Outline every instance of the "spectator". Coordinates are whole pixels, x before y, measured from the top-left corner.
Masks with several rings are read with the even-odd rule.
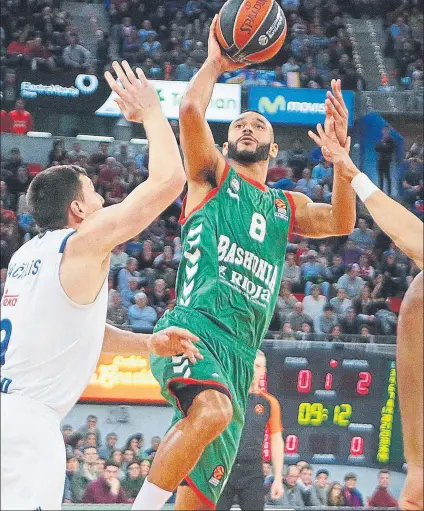
[[[110,324],[121,327],[125,327],[128,323],[128,316],[127,309],[121,305],[121,297],[118,291],[112,289],[111,303],[108,308],[107,313],[107,323]]]
[[[288,166],[293,168],[295,178],[299,178],[301,173],[303,169],[307,166],[308,162],[307,154],[300,139],[296,138],[291,140],[292,149],[288,153]]]
[[[0,133],[6,133],[10,132],[10,119],[8,114],[5,109],[1,109],[0,124]]]
[[[125,250],[128,255],[137,259],[140,258],[141,255],[143,251],[143,247],[142,243],[140,243],[139,239],[139,235],[137,235],[137,236],[133,238],[125,244]]]
[[[323,507],[328,506],[328,482],[329,472],[325,469],[319,469],[316,474],[316,478],[311,491],[311,496],[310,501],[312,506]]]
[[[343,262],[345,265],[349,265],[356,264],[359,262],[359,258],[362,253],[362,250],[355,246],[353,241],[350,239],[348,239],[343,250]]]
[[[273,184],[273,188],[285,190],[290,191],[294,191],[296,184],[294,180],[293,179],[293,169],[289,167],[288,166],[285,170],[285,177],[283,177]]]
[[[117,437],[116,433],[112,432],[107,434],[106,438],[105,445],[98,450],[98,453],[101,458],[109,459],[111,456],[116,447],[118,437]]]
[[[130,324],[134,329],[135,331],[147,333],[151,333],[158,317],[154,308],[148,305],[148,300],[147,296],[144,292],[140,292],[135,295],[135,305],[129,306],[128,315]]]
[[[64,138],[56,138],[53,142],[53,146],[49,153],[49,166],[53,165],[55,161],[55,164],[63,164],[65,159],[69,156],[65,149]]]
[[[143,21],[142,26],[138,33],[140,41],[141,44],[147,41],[150,36],[152,35],[157,36],[156,32],[152,29],[152,25],[151,21],[147,19]]]
[[[119,503],[128,503],[128,500],[119,480],[118,475],[119,466],[111,460],[106,462],[103,476],[96,481],[91,482],[88,486],[83,497],[82,502],[85,503],[108,504]]]
[[[115,246],[112,250],[110,261],[110,269],[114,274],[119,272],[120,270],[125,268],[128,264],[129,258],[128,254],[124,250],[124,244]]]
[[[354,307],[349,307],[341,320],[341,324],[344,334],[349,335],[354,335],[358,334],[358,322]]]
[[[331,507],[335,506],[336,507],[340,507],[344,506],[343,489],[340,483],[336,482],[334,482],[329,486],[328,490],[327,505]]]
[[[103,165],[107,162],[106,161],[109,156],[109,148],[110,144],[107,142],[100,142],[98,148],[98,152],[92,154],[89,159],[89,164],[97,166]]]
[[[297,481],[297,486],[301,491],[303,501],[305,506],[310,506],[311,504],[312,477],[312,467],[309,465],[304,465],[300,470],[299,474],[299,478]]]
[[[311,199],[315,199],[317,190],[319,186],[317,181],[311,177],[311,170],[307,167],[302,170],[302,178],[298,180],[295,190],[305,194]]]
[[[121,449],[115,449],[114,451],[113,449],[110,459],[111,459],[120,466],[122,466],[121,465],[123,461],[123,454]]]
[[[110,43],[109,34],[99,29],[97,36],[96,59],[96,66],[97,74],[102,75],[106,65],[110,62]]]
[[[410,148],[406,155],[406,159],[408,160],[412,158],[415,158],[419,163],[423,163],[424,159],[424,145],[423,136],[421,135],[417,137],[415,141]]]
[[[308,315],[304,314],[304,307],[302,302],[296,302],[293,307],[293,311],[288,314],[287,320],[291,325],[294,332],[298,332],[302,330],[302,325],[305,323],[309,324],[313,321]]]
[[[302,278],[305,283],[305,294],[311,294],[312,285],[313,283],[317,284],[317,283],[321,284],[321,288],[326,296],[329,294],[329,283],[325,281],[325,268],[317,260],[317,251],[311,250],[306,253],[306,262],[301,265],[301,274]]]
[[[296,260],[294,252],[287,252],[285,259],[285,261],[282,278],[285,281],[289,282],[293,289],[300,290],[300,280],[301,272],[300,267],[296,265]]]
[[[147,449],[146,449],[145,453],[149,459],[153,459],[159,447],[161,442],[161,438],[158,436],[153,436],[151,440],[151,447]]]
[[[335,314],[335,310],[333,306],[328,304],[323,307],[323,312],[315,317],[313,321],[314,329],[315,333],[319,334],[331,334],[332,330],[338,323],[337,315]]]
[[[69,151],[68,156],[74,161],[78,161],[82,158],[87,159],[89,158],[89,153],[83,150],[80,142],[75,142],[73,145],[73,150]]]
[[[115,178],[121,174],[122,170],[122,166],[118,163],[114,157],[107,157],[104,165],[100,166],[99,180],[98,178],[99,191],[103,194],[107,191],[111,189],[114,182]]]
[[[130,463],[132,463],[136,458],[133,450],[131,449],[126,448],[124,451],[123,455],[121,457],[122,464],[122,468],[123,470],[127,470]],[[139,462],[138,457],[137,459]]]
[[[386,179],[388,186],[388,194],[391,195],[391,182],[390,167],[393,154],[396,148],[396,142],[390,134],[390,127],[387,125],[383,127],[383,135],[380,141],[376,144],[375,149],[377,153],[377,168],[379,176],[379,188],[384,191],[384,182]]]
[[[329,303],[334,309],[336,313],[339,317],[343,315],[348,308],[352,306],[352,301],[347,297],[346,290],[340,286],[337,290],[336,297],[330,299]]]
[[[381,266],[381,270],[385,277],[385,288],[386,293],[390,296],[396,296],[402,291],[406,288],[406,282],[402,277],[396,262],[394,254],[389,254],[385,262]]]
[[[84,447],[95,447],[97,450],[97,441],[96,434],[91,432],[88,432],[84,437],[84,444],[83,442]]]
[[[358,247],[363,250],[368,249],[372,249],[375,244],[375,238],[372,230],[368,228],[368,221],[364,218],[359,218],[358,227],[349,235],[349,239]]]
[[[313,320],[317,316],[322,313],[325,305],[327,301],[326,297],[320,294],[321,289],[319,285],[313,285],[311,289],[311,295],[304,296],[303,303],[304,313],[308,316]]]
[[[128,308],[135,303],[135,297],[138,292],[139,280],[137,277],[130,277],[128,280],[128,287],[120,291],[121,303],[124,308]]]
[[[398,508],[398,501],[390,494],[388,490],[390,483],[390,474],[388,470],[383,469],[379,471],[378,478],[378,485],[372,496],[368,501],[368,507],[394,508]]]
[[[15,109],[9,113],[9,122],[10,132],[14,134],[18,134],[22,135],[27,133],[32,130],[33,126],[33,122],[31,114],[25,110],[25,106],[23,98],[17,98],[15,105]]]
[[[343,261],[341,255],[337,254],[333,256],[333,259],[332,264],[327,270],[327,277],[330,282],[333,283],[337,282],[337,281],[345,272],[346,267]]]
[[[138,263],[137,259],[130,256],[127,260],[126,267],[119,270],[118,275],[118,285],[122,296],[126,296],[129,291],[129,279],[134,277],[138,278],[139,274],[137,271]]]
[[[364,281],[368,282],[372,282],[373,279],[375,275],[375,271],[374,267],[370,264],[368,255],[364,253],[360,255],[359,262],[359,271],[358,276],[360,276]]]
[[[276,183],[283,179],[287,176],[287,170],[284,166],[284,160],[277,157],[276,164],[272,166],[268,169],[267,178],[267,183],[271,186],[276,187]]]
[[[69,449],[66,449],[66,471],[64,491],[63,498],[63,503],[75,503],[75,498],[72,491],[72,480],[79,467],[78,461],[74,454],[73,450],[68,445]]]
[[[88,433],[95,433],[96,435],[97,445],[100,446],[101,444],[101,433],[98,427],[97,426],[97,420],[98,420],[96,416],[92,414],[91,414],[89,415],[88,415],[86,420],[86,424],[80,428],[79,428],[78,432],[85,436]]]
[[[69,424],[64,424],[61,429],[64,440],[64,443],[67,444],[68,442],[69,437],[72,435],[73,431],[73,429],[71,425]]]
[[[142,477],[146,478],[148,475],[150,471],[151,464],[150,460],[144,458],[140,464],[141,474]]]
[[[304,507],[304,503],[301,489],[297,486],[297,482],[299,477],[299,470],[295,465],[291,465],[287,467],[286,475],[283,479],[283,483],[284,493],[277,503],[282,506],[290,508],[297,507]],[[272,500],[270,503],[274,503]]]
[[[284,340],[293,340],[296,338],[290,323],[288,322],[284,322],[282,328],[280,335],[280,338]]]
[[[356,488],[357,478],[354,473],[347,473],[344,479],[345,485],[342,491],[344,500],[344,506],[353,507],[364,507],[363,497],[360,493]]]
[[[319,164],[315,166],[312,170],[312,179],[317,181],[318,184],[323,186],[327,185],[331,190],[333,178],[333,171],[332,164],[324,159],[322,159]]]
[[[126,475],[122,482],[122,486],[129,501],[133,503],[144,482],[145,478],[141,476],[141,470],[139,461],[134,460],[128,464],[127,471]]]
[[[378,301],[374,301],[371,297],[371,292],[369,286],[366,285],[361,288],[359,296],[353,300],[352,305],[355,310],[359,322],[364,323],[368,325],[375,325],[376,321],[376,317],[375,314],[378,309]],[[384,301],[380,306],[384,307]],[[381,302],[384,300],[379,300]]]
[[[97,480],[97,464],[98,454],[96,448],[87,446],[83,450],[83,463],[73,477],[71,481],[71,490],[74,497],[74,502],[79,503],[84,502],[83,497],[85,496],[85,492],[90,482]]]
[[[173,249],[171,245],[166,245],[162,254],[158,255],[153,262],[153,266],[159,270],[160,272],[164,272],[167,268],[176,269],[178,266],[178,260],[175,259],[173,253]]]
[[[156,311],[160,317],[164,313],[171,298],[169,291],[166,286],[165,279],[156,279],[154,284],[150,299],[152,305],[156,310]]]
[[[175,79],[179,81],[190,81],[191,79],[198,70],[198,69],[195,65],[193,58],[189,56],[184,63],[178,65],[176,69]]]
[[[360,291],[364,284],[364,282],[362,278],[358,276],[359,271],[359,267],[356,263],[348,266],[345,274],[337,280],[337,288],[341,287],[345,289],[349,298],[354,298],[359,295]]]
[[[314,339],[314,337],[312,333],[312,327],[310,323],[305,322],[301,324],[301,329],[296,332],[296,337],[298,340],[302,340],[309,341]]]
[[[134,453],[135,458],[139,458],[139,459],[143,458],[143,453],[144,455],[142,448],[144,442],[144,438],[142,434],[138,433],[129,437],[126,443],[125,447],[126,451],[127,449],[131,449]]]
[[[26,165],[23,165],[18,168],[16,175],[11,175],[6,178],[6,182],[8,190],[14,199],[14,209],[17,205],[17,202],[20,194],[26,194],[27,191],[32,179],[29,173]]]
[[[91,55],[90,51],[81,45],[77,43],[77,36],[74,32],[69,35],[69,45],[65,47],[62,54],[63,62],[64,66],[68,68],[74,69],[78,71],[89,71],[91,67]]]
[[[413,204],[417,200],[422,200],[423,198],[424,187],[423,182],[423,163],[419,161],[417,157],[412,157],[409,161],[405,162],[406,164],[406,168],[404,172],[404,178],[402,183],[403,189],[403,193],[404,197],[408,204]]]

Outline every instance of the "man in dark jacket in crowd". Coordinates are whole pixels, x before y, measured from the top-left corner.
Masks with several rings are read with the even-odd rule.
[[[383,129],[383,135],[381,140],[376,144],[375,149],[377,153],[377,164],[379,179],[379,188],[384,191],[384,179],[386,179],[388,183],[388,195],[392,196],[391,195],[391,184],[390,167],[392,159],[393,154],[396,148],[396,142],[390,134],[390,127],[386,125]]]

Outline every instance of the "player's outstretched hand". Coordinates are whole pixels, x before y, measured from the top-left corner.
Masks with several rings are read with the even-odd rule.
[[[345,163],[347,167],[351,162],[349,155],[351,141],[350,137],[347,137],[346,144],[342,146],[335,135],[335,127],[336,121],[332,117],[328,122],[328,135],[319,123],[317,126],[317,130],[318,134],[313,133],[312,131],[308,131],[308,135],[314,140],[321,149],[323,155],[326,160],[332,163]]]
[[[115,61],[111,64],[117,76],[116,80],[109,71],[105,72],[105,78],[111,88],[117,95],[116,102],[127,120],[140,123],[145,122],[151,116],[162,114],[159,97],[155,89],[149,82],[140,68],[136,69],[137,77],[134,73],[127,61],[123,60],[121,65]]]
[[[219,69],[221,73],[228,71],[232,71],[246,67],[246,64],[234,61],[228,57],[224,55],[216,37],[216,26],[218,22],[218,15],[215,15],[210,27],[208,42],[208,55],[207,59],[213,62]]]
[[[345,146],[347,140],[348,124],[348,110],[345,104],[341,90],[341,79],[336,80],[334,78],[331,82],[331,86],[332,92],[328,91],[327,94],[327,98],[325,101],[325,108],[326,116],[324,126],[325,133],[330,137],[335,136],[341,145]],[[330,126],[329,122],[332,117],[335,121],[335,125],[334,136],[330,131]]]
[[[153,334],[152,335],[149,341],[149,349],[150,353],[160,356],[167,357],[184,354],[189,358],[190,362],[195,363],[197,359],[202,360],[203,358],[195,344],[200,339],[187,330],[182,328],[174,327],[170,327]]]

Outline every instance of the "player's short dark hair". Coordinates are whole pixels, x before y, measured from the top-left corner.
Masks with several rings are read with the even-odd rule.
[[[68,223],[68,210],[73,200],[83,200],[82,183],[80,179],[80,175],[87,175],[86,171],[81,167],[74,165],[58,165],[49,168],[41,172],[34,178],[29,187],[26,198],[29,209],[40,231],[52,230],[65,228]]]

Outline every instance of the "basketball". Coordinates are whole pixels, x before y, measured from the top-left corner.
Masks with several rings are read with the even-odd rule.
[[[224,52],[234,61],[249,63],[259,63],[264,62],[274,57],[281,48],[286,38],[287,28],[284,12],[275,0],[228,0],[220,10],[216,30],[217,39]]]

